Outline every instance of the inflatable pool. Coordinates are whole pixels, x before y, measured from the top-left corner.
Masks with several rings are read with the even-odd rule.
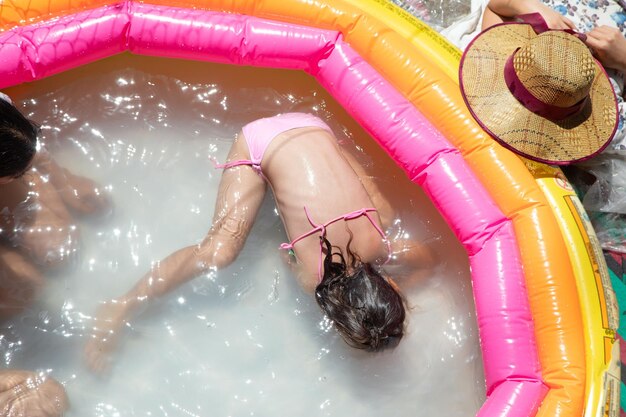
[[[487,399],[477,415],[485,416],[584,416],[615,415],[619,400],[617,371],[616,308],[603,262],[579,204],[560,172],[544,166],[526,166],[524,162],[489,139],[472,120],[458,92],[455,67],[461,54],[434,31],[384,0],[285,1],[187,1],[181,0],[144,2],[139,1],[6,1],[0,5],[0,87],[4,88],[35,80],[126,51],[136,54],[253,66],[302,70],[314,77],[381,146],[412,181],[422,186],[468,253],[484,364]]]

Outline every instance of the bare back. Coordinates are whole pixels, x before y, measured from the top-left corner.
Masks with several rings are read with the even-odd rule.
[[[334,136],[324,130],[313,127],[291,129],[275,137],[267,149],[261,167],[273,190],[278,208],[286,228],[290,241],[309,231],[313,226],[309,223],[304,210],[305,206],[315,224],[320,224],[354,211],[366,208],[381,209],[374,204],[376,199],[372,197],[349,162],[343,155]],[[349,242],[351,250],[366,262],[372,262],[379,258],[386,256],[385,246],[379,234],[366,217],[362,216],[348,221],[342,220],[327,227],[327,239],[344,252]],[[320,252],[319,235],[314,235],[297,242],[293,247],[298,259],[301,263],[306,277],[317,283]],[[381,225],[379,213],[373,212],[372,217],[377,224]]]

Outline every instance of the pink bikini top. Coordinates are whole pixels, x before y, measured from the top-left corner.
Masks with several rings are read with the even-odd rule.
[[[316,233],[320,233],[321,238],[326,236],[326,229],[328,226],[341,220],[348,221],[359,217],[364,216],[369,220],[371,224],[379,234],[387,246],[388,256],[385,262],[388,262],[391,257],[391,246],[382,229],[374,220],[369,213],[378,211],[374,208],[365,208],[348,213],[337,217],[322,224],[317,224],[312,220],[306,207],[303,207],[308,221],[313,228],[308,232],[294,239],[290,242],[281,244],[279,249],[292,250],[296,243]],[[318,266],[318,282],[321,282],[322,278],[322,268],[324,255],[323,252],[324,245],[322,239],[320,239],[320,256]]]

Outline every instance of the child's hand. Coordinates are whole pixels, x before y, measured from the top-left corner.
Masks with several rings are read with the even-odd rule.
[[[58,417],[63,416],[69,404],[63,385],[52,379],[43,377],[31,372],[16,370],[5,370],[0,372],[0,378],[2,382],[0,386],[0,416]]]
[[[49,180],[61,197],[66,206],[73,211],[81,215],[102,214],[109,211],[111,207],[110,202],[107,196],[96,182],[84,177],[76,175],[56,163],[45,149],[41,149],[37,154],[35,158],[34,165],[40,173],[49,177]]]
[[[577,30],[572,21],[538,0],[491,0],[487,6],[490,10],[501,18],[513,18],[520,15],[535,13],[539,13],[543,18],[549,28],[563,30],[568,29]]]
[[[587,33],[587,37],[586,44],[591,48],[593,53],[606,68],[612,68],[624,72],[626,71],[626,39],[618,29],[606,26],[600,26]]]
[[[59,190],[62,198],[67,207],[80,214],[87,215],[106,212],[110,209],[110,202],[107,196],[95,182],[87,178],[75,175],[64,169],[65,179],[65,186]]]
[[[101,374],[107,371],[110,365],[111,356],[118,346],[119,337],[125,322],[126,309],[123,303],[112,301],[102,305],[98,310],[95,317],[93,329],[94,333],[86,344],[84,351],[84,358],[87,365],[92,371]]]

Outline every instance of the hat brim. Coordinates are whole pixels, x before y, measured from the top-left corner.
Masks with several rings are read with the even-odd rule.
[[[618,122],[618,113],[616,97],[607,74],[599,63],[595,60],[596,72],[585,108],[579,113],[559,121],[551,121],[532,112],[522,105],[510,92],[504,79],[504,67],[507,60],[515,50],[537,36],[531,25],[524,23],[503,23],[491,27],[479,34],[468,46],[461,60],[459,74],[462,95],[472,115],[487,133],[507,148],[532,160],[551,164],[562,165],[585,160],[604,150],[614,135]]]

